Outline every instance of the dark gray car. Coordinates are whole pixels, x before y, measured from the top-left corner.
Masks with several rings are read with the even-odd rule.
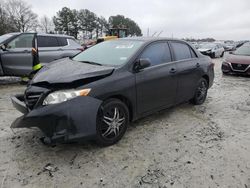
[[[65,58],[54,62],[42,68],[29,83],[25,93],[11,98],[15,107],[25,114],[12,123],[12,128],[31,127],[38,127],[45,133],[46,137],[44,141],[48,143],[73,141],[77,139],[95,139],[100,145],[110,145],[115,143],[121,139],[125,132],[130,121],[133,121],[155,112],[178,104],[189,100],[194,104],[202,104],[206,98],[208,88],[212,86],[214,77],[214,65],[209,57],[204,56],[186,42],[178,40],[159,38],[128,38],[103,42],[92,47],[72,58]]]
[[[10,33],[5,35],[0,36],[0,76],[21,76],[28,75],[32,70],[32,57],[31,53],[32,45],[32,41],[35,33]],[[64,35],[46,34],[37,34],[37,36],[39,51],[40,61],[42,65],[61,58],[67,57],[71,57],[77,54],[82,51],[82,47],[77,43],[73,37]]]

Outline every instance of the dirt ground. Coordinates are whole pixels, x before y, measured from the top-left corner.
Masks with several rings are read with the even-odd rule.
[[[39,139],[41,135],[40,131],[35,129],[26,129],[10,130],[10,123],[21,114],[13,108],[10,99],[11,94],[23,92],[25,87],[17,83],[15,79],[0,79],[0,188],[31,187],[53,187],[57,188],[68,187],[74,188],[81,187],[163,187],[192,188],[215,187],[250,188],[250,78],[231,76],[223,76],[220,71],[221,59],[215,59],[215,81],[213,86],[209,91],[207,101],[202,106],[194,106],[190,104],[183,104],[147,117],[132,124],[122,140],[116,145],[105,148],[101,148],[91,143],[65,144],[49,147],[42,144]]]

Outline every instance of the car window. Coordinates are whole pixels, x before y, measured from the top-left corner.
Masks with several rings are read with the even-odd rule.
[[[1,35],[0,38],[0,44],[14,36],[16,34],[3,34],[5,35]]]
[[[38,47],[58,47],[59,45],[57,38],[58,37],[46,36],[39,36],[37,37]]]
[[[68,39],[67,39],[69,43],[69,44],[78,45],[76,46],[81,45],[78,43],[81,43],[76,40],[71,38]]]
[[[185,59],[189,59],[192,58],[190,50],[190,47],[186,44],[178,42],[171,42],[171,45],[173,49],[175,56],[176,61]]]
[[[190,48],[191,56],[193,58],[197,58],[197,56],[193,49]]]
[[[64,46],[68,45],[67,38],[61,37],[57,37],[57,38],[59,45],[60,46]]]
[[[171,61],[171,57],[170,50],[167,44],[168,43],[162,42],[158,42],[160,43],[156,43],[152,44],[145,49],[142,54],[140,58],[146,58],[150,59],[151,63],[151,66],[158,65],[164,63],[169,62]]]
[[[34,35],[35,34],[24,34],[20,35],[14,39],[10,42],[8,43],[7,48],[32,48],[32,42]]]
[[[135,40],[110,40],[98,44],[91,47],[72,58],[74,61],[85,62],[94,62],[102,65],[113,66],[120,66],[127,62],[138,50],[143,44],[144,43],[143,41]]]

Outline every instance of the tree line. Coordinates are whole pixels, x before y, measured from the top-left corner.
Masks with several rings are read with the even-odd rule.
[[[0,0],[0,35],[11,32],[20,32],[37,31],[41,31],[47,33],[57,33],[70,35],[76,38],[80,35],[84,37],[90,39],[94,37],[98,37],[105,34],[109,33],[109,28],[126,28],[128,35],[133,36],[142,36],[141,30],[137,23],[131,19],[126,17],[122,15],[110,16],[107,21],[103,16],[98,16],[93,12],[87,9],[83,9],[77,10],[64,7],[56,13],[56,15],[51,18],[44,16],[39,18],[37,14],[33,12],[31,6],[22,0],[12,0],[4,1]]]

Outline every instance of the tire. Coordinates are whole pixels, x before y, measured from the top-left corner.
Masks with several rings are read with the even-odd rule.
[[[198,83],[195,93],[194,97],[190,100],[191,103],[195,105],[199,105],[203,104],[206,99],[207,95],[208,87],[208,83],[206,79],[202,78],[201,78]]]
[[[220,57],[223,57],[224,55],[224,51],[223,51]]]
[[[127,106],[121,101],[117,99],[111,98],[104,102],[103,103],[100,108],[98,112],[97,118],[96,129],[96,141],[98,145],[103,146],[108,146],[112,145],[116,143],[122,138],[126,131],[129,123],[129,111]]]

